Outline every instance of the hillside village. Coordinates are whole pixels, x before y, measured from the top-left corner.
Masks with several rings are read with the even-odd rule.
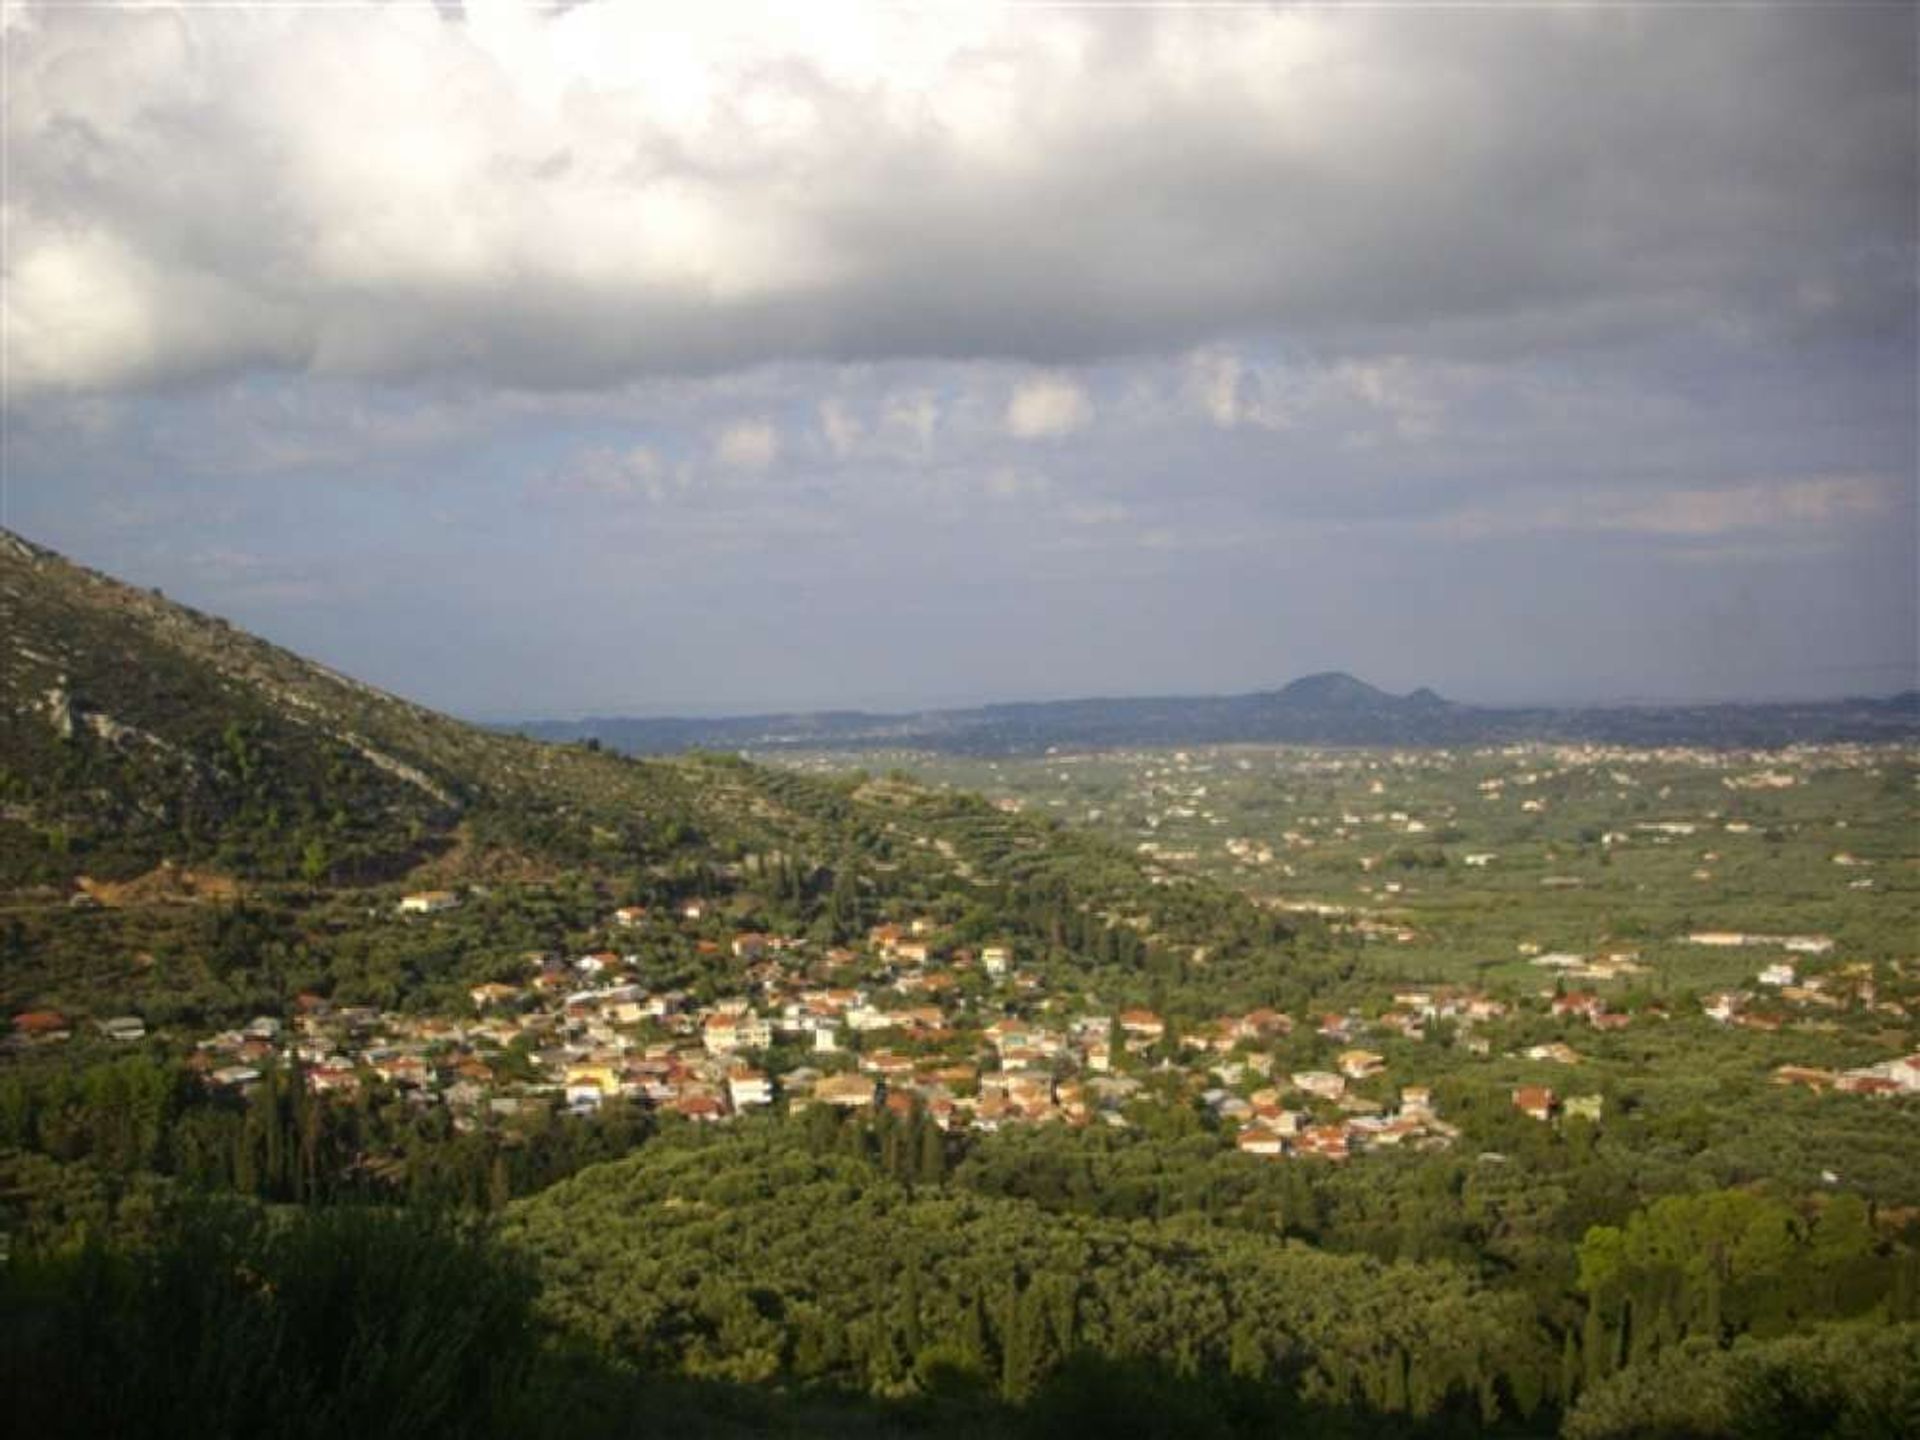
[[[1676,1009],[1661,1000],[1624,1008],[1597,990],[1568,988],[1568,980],[1616,980],[1646,971],[1632,954],[1531,956],[1549,984],[1514,996],[1454,985],[1393,988],[1373,1006],[1299,1017],[1261,1007],[1179,1030],[1151,1009],[1102,1007],[1091,994],[1054,994],[1008,945],[956,946],[925,916],[873,926],[860,946],[818,946],[803,936],[728,931],[712,901],[690,900],[674,907],[619,906],[605,917],[606,948],[571,955],[528,953],[520,981],[474,984],[469,1014],[409,1015],[298,995],[288,1020],[262,1015],[240,1028],[192,1038],[189,1065],[210,1089],[248,1092],[271,1066],[298,1073],[312,1094],[350,1098],[378,1086],[416,1107],[445,1107],[457,1129],[495,1126],[554,1111],[587,1116],[618,1102],[709,1124],[764,1108],[921,1114],[948,1133],[1040,1125],[1132,1127],[1151,1105],[1200,1106],[1246,1155],[1341,1160],[1376,1149],[1446,1149],[1460,1134],[1438,1110],[1418,1045],[1432,1041],[1479,1059],[1525,1060],[1565,1078],[1513,1086],[1513,1109],[1542,1123],[1604,1119],[1604,1097],[1581,1077],[1580,1034],[1670,1023]],[[1829,1026],[1833,1015],[1879,1015],[1904,1024],[1920,988],[1920,967],[1904,965],[1890,994],[1865,962],[1832,962],[1830,937],[1698,932],[1690,943],[1780,950],[1743,985],[1700,996],[1696,1012],[1719,1025],[1767,1032]],[[1920,1094],[1920,1053],[1846,1070],[1781,1064],[1775,1082],[1870,1097]],[[726,992],[703,1004],[683,989],[648,989],[627,943],[642,938],[681,946],[731,976]],[[71,1037],[74,1023],[52,1011],[15,1015],[11,1047],[55,1045]],[[462,905],[457,890],[410,892],[394,904],[407,923],[427,924]],[[1288,1068],[1275,1060],[1280,1043],[1307,1031],[1323,1042],[1327,1068]],[[126,1014],[93,1022],[99,1036],[124,1044],[147,1038],[143,1020]],[[1496,1042],[1543,1033],[1554,1036],[1497,1052]]]

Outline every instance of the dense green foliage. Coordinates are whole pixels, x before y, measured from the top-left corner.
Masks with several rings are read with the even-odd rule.
[[[114,1251],[91,1244],[64,1253],[16,1255],[0,1272],[0,1309],[7,1327],[0,1365],[15,1433],[51,1436],[364,1437],[513,1434],[515,1408],[533,1357],[532,1280],[474,1237],[410,1214],[324,1209],[273,1220],[257,1211],[233,1207],[177,1214],[153,1243]]]
[[[638,1144],[655,1128],[648,1113],[615,1103],[590,1119],[535,1109],[510,1128],[457,1131],[444,1107],[416,1107],[372,1078],[351,1101],[315,1095],[298,1071],[270,1065],[247,1094],[210,1090],[182,1070],[140,1056],[71,1071],[57,1068],[0,1075],[0,1174],[45,1173],[28,1157],[39,1157],[101,1178],[147,1176],[196,1192],[237,1195],[294,1204],[352,1199],[403,1200],[426,1209],[499,1209],[514,1195],[531,1194],[591,1163],[621,1155]],[[72,1233],[64,1206],[49,1210],[37,1186],[25,1186],[26,1203],[0,1205],[15,1231],[44,1239]],[[83,1211],[103,1217],[110,1205]]]
[[[1564,1428],[1569,1440],[1622,1440],[1645,1436],[1690,1437],[1739,1436],[1759,1440],[1798,1440],[1811,1436],[1864,1440],[1920,1434],[1920,1325],[1908,1324],[1885,1328],[1839,1326],[1767,1341],[1743,1341],[1725,1349],[1704,1338],[1689,1340],[1651,1362],[1626,1369],[1584,1395]]]
[[[562,1183],[511,1212],[505,1238],[534,1257],[549,1286],[541,1304],[563,1325],[648,1368],[754,1382],[782,1378],[894,1394],[939,1384],[973,1384],[1022,1401],[1073,1354],[1161,1359],[1183,1374],[1214,1372],[1290,1386],[1303,1403],[1417,1417],[1453,1412],[1487,1422],[1534,1412],[1552,1351],[1519,1298],[1484,1291],[1459,1270],[1331,1255],[1199,1225],[1158,1226],[1051,1216],[1030,1205],[903,1186],[852,1160],[808,1153],[774,1130],[653,1149]]]

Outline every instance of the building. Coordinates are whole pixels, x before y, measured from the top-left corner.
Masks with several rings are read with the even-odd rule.
[[[747,1067],[736,1067],[728,1074],[728,1090],[731,1103],[736,1111],[753,1106],[764,1106],[772,1103],[773,1096],[771,1082],[763,1072]]]
[[[1551,1088],[1540,1086],[1521,1086],[1512,1091],[1512,1102],[1514,1107],[1531,1118],[1545,1122],[1551,1118],[1557,1101]]]
[[[857,1074],[825,1076],[814,1086],[813,1097],[818,1102],[844,1108],[868,1108],[874,1104],[877,1096],[877,1084],[871,1077]]]

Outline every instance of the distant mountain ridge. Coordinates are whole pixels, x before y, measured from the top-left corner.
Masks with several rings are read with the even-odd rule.
[[[1416,746],[1563,740],[1640,745],[1776,746],[1793,743],[1920,740],[1920,690],[1887,697],[1803,702],[1567,707],[1489,707],[1452,702],[1426,686],[1397,696],[1344,672],[1328,671],[1301,677],[1276,690],[1229,696],[1179,696],[1070,699],[896,713],[832,711],[707,718],[596,717],[575,721],[533,721],[507,727],[535,739],[595,742],[638,755],[684,750],[911,749],[982,754],[1185,744],[1272,743],[1342,746]]]

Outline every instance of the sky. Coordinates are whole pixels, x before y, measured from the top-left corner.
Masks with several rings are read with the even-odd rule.
[[[694,714],[1267,689],[1324,668],[1476,702],[1884,695],[1917,683],[1920,501],[1916,493],[1917,11],[1911,4],[1174,6],[387,3],[6,6],[0,199],[5,526],[412,698],[476,718]]]

